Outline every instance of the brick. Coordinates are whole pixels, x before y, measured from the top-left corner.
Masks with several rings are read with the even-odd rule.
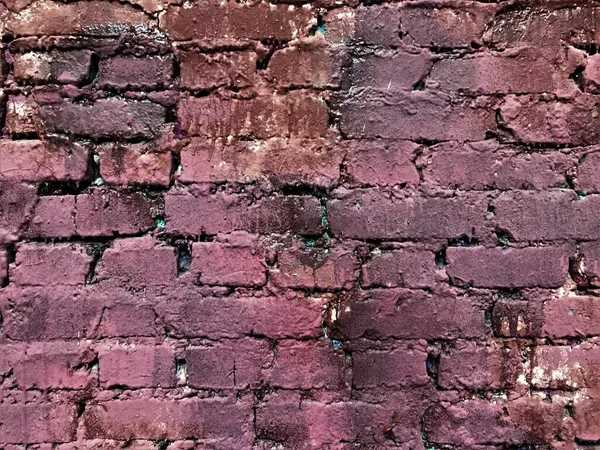
[[[200,283],[210,285],[255,286],[260,286],[266,284],[266,266],[264,254],[261,249],[238,245],[232,245],[213,242],[198,242],[192,244],[192,256],[191,271],[193,275],[197,276]]]
[[[462,342],[450,351],[441,354],[438,370],[438,385],[444,389],[463,389],[474,390],[507,389],[514,388],[525,379],[522,350],[516,341],[490,341],[488,346],[478,345],[473,342]]]
[[[447,265],[446,270],[453,283],[459,285],[472,285],[477,287],[498,288],[537,287],[560,287],[565,283],[569,267],[569,258],[572,254],[572,248],[563,247],[533,247],[518,249],[512,248],[508,249],[476,247],[451,247],[446,250]]]
[[[92,260],[91,256],[87,254],[85,249],[78,245],[54,245],[32,244],[21,244],[17,249],[15,265],[10,268],[10,279],[19,286],[50,286],[58,284],[71,285],[84,285]]]
[[[151,307],[147,306],[132,304],[120,304],[109,307],[104,310],[103,319],[99,327],[99,335],[103,337],[128,337],[155,336],[164,333],[157,322],[158,316]]]
[[[6,14],[3,21],[3,34],[11,36],[71,35],[78,35],[85,34],[95,36],[112,36],[117,37],[132,27],[143,29],[149,27],[150,19],[144,13],[129,5],[110,5],[101,1],[94,1],[68,4],[46,0],[35,3],[19,12]]]
[[[487,131],[495,129],[496,125],[495,118],[491,111],[467,99],[451,102],[450,98],[444,94],[427,91],[414,91],[409,93],[393,92],[375,92],[366,90],[341,103],[340,108],[340,129],[344,137],[354,139],[376,139],[374,138],[421,140],[483,140]],[[432,125],[441,123],[446,126],[441,127]]]
[[[596,297],[582,296],[570,296],[554,299],[550,299],[544,304],[543,317],[543,334],[552,338],[556,338],[600,335],[600,307],[599,309]]]
[[[496,227],[510,234],[511,239],[518,241],[542,241],[575,239],[582,240],[597,239],[596,227],[599,196],[592,196],[579,200],[573,192],[553,190],[539,193],[527,192],[502,193],[493,203]]]
[[[154,217],[160,213],[161,205],[161,199],[153,199],[145,197],[138,192],[130,193],[121,193],[114,191],[99,189],[93,189],[87,194],[79,194],[76,199],[76,215],[75,219],[77,234],[81,236],[106,236],[135,234],[148,231],[155,227]]]
[[[583,75],[583,82],[585,91],[594,94],[600,93],[600,56],[596,55],[590,55],[587,59],[587,63],[584,70]]]
[[[116,98],[98,100],[89,105],[67,101],[45,105],[39,107],[39,114],[44,126],[44,131],[48,133],[60,133],[97,139],[102,138],[118,138],[122,139],[151,138],[158,134],[165,121],[165,109],[161,106],[150,102],[128,101]]]
[[[180,61],[181,87],[188,89],[202,91],[214,89],[219,87],[236,88],[243,88],[252,86],[255,81],[257,55],[251,52],[224,52],[215,54],[209,53],[204,54],[190,50],[181,53],[179,57]]]
[[[8,269],[9,265],[8,260],[8,254],[5,248],[0,248],[0,287],[4,287],[5,283],[9,282],[8,281]]]
[[[382,287],[396,287],[425,288],[431,285],[433,282],[436,269],[435,258],[435,254],[430,251],[404,249],[387,252],[381,252],[373,253],[369,262],[362,266],[362,286],[367,287],[379,286]]]
[[[276,40],[290,40],[300,35],[305,35],[314,14],[310,8],[296,8],[285,5],[270,5],[261,3],[253,4],[235,4],[219,5],[214,3],[206,5],[194,5],[190,8],[175,6],[168,7],[165,14],[161,17],[160,26],[173,40],[216,39],[223,38],[261,40],[269,39]]]
[[[480,338],[487,335],[488,327],[485,322],[484,311],[477,305],[473,298],[458,297],[450,292],[438,292],[432,295],[421,291],[398,289],[380,289],[365,291],[356,295],[338,297],[338,303],[326,313],[326,319],[335,336],[346,339],[368,338],[373,339],[395,338],[400,339],[439,339]]]
[[[315,248],[300,249],[296,248],[284,250],[277,255],[277,267],[270,270],[270,278],[275,285],[286,288],[337,290],[342,289],[351,289],[356,281],[358,274],[358,263],[354,255],[354,248],[350,246],[339,247],[329,249]]]
[[[97,151],[99,156],[100,174],[103,180],[109,185],[145,185],[168,186],[170,182],[172,163],[172,154],[168,152],[160,152],[146,144],[133,144],[125,147],[119,144],[107,144],[99,147]]]
[[[161,310],[166,326],[175,337],[236,338],[252,335],[260,335],[271,338],[315,338],[322,336],[322,316],[325,299],[321,297],[305,299],[286,299],[271,297],[262,297],[258,298],[246,297],[235,298],[201,297],[190,287],[179,289],[171,289],[166,298],[166,303],[161,305]]]
[[[31,98],[23,95],[9,96],[6,106],[5,127],[10,135],[35,135],[39,134],[41,127],[37,106]]]
[[[64,141],[52,141],[22,140],[16,141],[0,140],[0,178],[8,180],[37,182],[48,181],[82,181],[86,176],[90,152],[89,147],[75,143],[71,143]]]
[[[177,116],[183,131],[189,135],[215,138],[232,136],[237,137],[264,139],[272,137],[300,137],[313,138],[324,137],[327,131],[329,118],[327,108],[321,98],[310,92],[299,90],[283,95],[265,95],[246,100],[232,99],[223,99],[213,96],[199,98],[189,97],[180,101],[177,111]],[[206,110],[214,112],[210,115],[206,114]]]
[[[531,383],[534,387],[542,389],[562,389],[593,388],[597,387],[600,374],[600,348],[591,343],[583,343],[572,347],[566,346],[536,346],[533,358]]]
[[[495,335],[505,337],[519,337],[524,338],[537,337],[541,335],[545,320],[543,316],[542,307],[542,303],[543,297],[539,298],[534,297],[522,300],[512,299],[502,299],[495,302],[492,312],[492,324]]]
[[[125,89],[153,89],[169,87],[173,80],[174,63],[172,57],[155,56],[142,58],[127,56],[116,56],[107,59],[101,60],[98,67],[98,76],[97,80],[98,86],[102,88]]]
[[[168,285],[177,279],[177,263],[174,248],[158,244],[150,236],[139,238],[120,239],[114,242],[112,246],[104,251],[100,262],[96,268],[98,282],[123,284],[129,286]]]
[[[123,440],[138,439],[169,440],[192,438],[198,438],[224,441],[228,438],[236,440],[238,446],[243,447],[253,441],[249,431],[252,413],[251,404],[243,401],[237,402],[233,399],[219,398],[203,399],[162,400],[154,399],[139,399],[105,402],[88,407],[84,415],[85,436],[89,439],[114,439]]]
[[[550,442],[560,429],[563,418],[563,406],[556,403],[544,403],[542,399],[527,396],[517,400],[505,402],[491,402],[474,399],[447,406],[439,405],[434,406],[427,412],[424,422],[424,430],[430,442],[440,444],[465,444],[469,445],[480,444],[520,444],[544,442]]]
[[[598,395],[596,390],[589,390],[586,395],[579,399],[574,403],[573,416],[575,423],[574,429],[576,438],[580,441],[591,442],[597,441],[600,437],[600,430],[598,427],[599,413],[598,406]]]
[[[423,348],[413,349],[396,349],[389,351],[375,351],[353,352],[352,356],[353,380],[353,386],[359,389],[381,387],[394,387],[421,386],[427,384],[429,380],[426,369],[426,363],[427,355]]]
[[[600,165],[600,153],[594,152],[583,155],[583,162],[581,162],[578,168],[577,175],[578,189],[585,193],[596,193],[600,192],[600,178],[598,174],[598,170]]]
[[[105,388],[117,386],[123,386],[129,388],[160,387],[165,388],[172,387],[176,384],[175,375],[175,352],[172,347],[164,346],[154,346],[133,344],[129,345],[125,344],[121,345],[103,345],[98,351],[100,383]]]
[[[268,341],[252,339],[242,339],[215,343],[209,346],[198,346],[190,347],[186,350],[185,357],[187,368],[188,384],[192,387],[202,389],[242,389],[259,386],[262,379],[262,371],[273,364],[273,354]]]
[[[397,47],[401,42],[399,35],[400,13],[397,5],[391,4],[375,4],[377,5],[361,6],[357,7],[355,11],[354,23],[348,34],[354,34],[354,38],[358,41],[370,45]]]
[[[54,50],[48,53],[30,52],[17,55],[13,63],[13,77],[20,82],[48,82],[68,84],[80,84],[87,80],[90,72],[92,57],[92,52],[88,50],[76,50],[67,52],[63,51]]]
[[[21,230],[31,216],[37,200],[36,190],[35,186],[24,184],[0,180],[0,243],[14,242],[21,233]]]
[[[11,404],[6,403],[0,404],[0,440],[5,443],[23,444],[22,443],[65,442],[74,441],[77,425],[77,414],[75,405],[65,403],[49,402],[33,402],[26,404],[20,402]]]
[[[178,176],[178,180],[185,183],[220,183],[228,181],[236,181],[243,183],[267,179],[271,180],[276,184],[284,184],[303,183],[325,187],[331,186],[339,180],[343,154],[338,147],[324,140],[316,140],[273,138],[261,141],[237,141],[230,143],[219,140],[194,139],[181,152],[182,171]]]
[[[359,189],[348,191],[340,189],[334,193],[334,198],[327,203],[328,218],[333,234],[340,237],[362,239],[413,239],[436,238],[454,238],[464,235],[470,236],[479,234],[484,224],[487,208],[485,202],[476,197],[464,196],[460,198],[427,198],[418,196],[396,199],[377,189]]]
[[[566,186],[566,172],[578,164],[573,157],[558,152],[521,154],[518,150],[508,146],[503,146],[487,141],[478,143],[471,143],[463,145],[456,143],[444,143],[432,147],[427,166],[423,170],[425,182],[434,186],[444,189],[482,190],[491,189],[498,189],[502,190],[519,189],[540,190]]]
[[[251,204],[250,199],[244,195],[232,195],[218,193],[214,195],[195,194],[184,190],[171,190],[165,197],[165,210],[167,231],[174,234],[193,235],[225,233],[238,230],[256,233],[284,233],[288,231],[302,235],[315,235],[321,233],[321,206],[319,201],[316,197],[291,195],[287,196],[264,197]]]
[[[63,195],[59,196],[41,196],[36,203],[34,213],[25,233],[24,236],[28,238],[71,238],[76,234],[75,225],[75,196],[69,195]]]
[[[344,161],[347,179],[350,183],[362,186],[390,186],[401,185],[414,186],[419,183],[419,172],[412,161],[419,146],[409,141],[349,141],[346,156]]]

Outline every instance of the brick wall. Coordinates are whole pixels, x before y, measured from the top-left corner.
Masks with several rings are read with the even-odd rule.
[[[600,299],[595,296],[600,283],[600,95],[599,6],[591,3],[433,1],[373,4],[354,0],[223,1],[127,0],[0,0],[1,59],[0,129],[0,444],[6,450],[144,449],[169,450],[317,449],[490,450],[595,448],[600,442]]]

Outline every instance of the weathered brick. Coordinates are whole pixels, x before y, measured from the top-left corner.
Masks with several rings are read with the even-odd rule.
[[[255,53],[244,51],[245,52],[201,53],[191,50],[180,53],[180,59],[181,87],[188,89],[203,91],[223,87],[243,88],[253,86],[255,79],[257,57]]]
[[[78,245],[67,244],[65,245],[21,244],[17,250],[15,265],[10,268],[10,279],[19,286],[49,286],[57,284],[72,285],[84,285],[92,260],[91,256],[87,254],[85,248]]]
[[[600,348],[592,343],[584,343],[574,346],[539,346],[535,348],[532,366],[532,375],[531,382],[532,386],[542,389],[560,389],[593,388],[597,387],[600,376]]]
[[[266,284],[266,266],[265,259],[262,249],[247,246],[226,244],[214,242],[197,242],[192,245],[192,256],[191,273],[198,277],[198,281],[203,284],[212,285],[255,286],[260,286]]]
[[[189,97],[179,102],[177,116],[183,131],[189,135],[215,138],[232,136],[264,139],[272,137],[298,137],[313,138],[324,137],[327,131],[329,118],[327,108],[323,100],[312,92],[297,90],[284,95],[265,95],[246,100],[232,99],[223,99],[213,96],[199,98]],[[211,114],[205,113],[211,110]]]
[[[14,141],[0,140],[0,178],[8,180],[40,182],[45,181],[82,181],[86,176],[90,152],[89,147],[75,143],[59,140],[54,141],[22,140]]]
[[[270,278],[275,285],[287,288],[316,289],[334,290],[341,289],[351,289],[358,277],[358,263],[352,246],[339,246],[328,249],[316,248],[310,248],[302,249],[294,248],[283,250],[277,254],[277,267],[270,270]]]
[[[229,144],[221,140],[207,140],[195,139],[181,151],[181,160],[182,170],[177,179],[185,183],[190,182],[201,183],[205,182],[220,183],[228,181],[251,182],[266,178],[277,184],[291,184],[299,182],[327,187],[337,182],[340,176],[340,165],[343,159],[343,154],[340,148],[324,140],[316,140],[273,138],[261,141],[237,141]]]
[[[26,184],[0,180],[0,243],[14,242],[19,236],[23,226],[32,215],[37,200],[36,187]]]
[[[99,328],[99,335],[105,337],[127,337],[150,336],[155,336],[165,332],[159,326],[157,314],[151,307],[142,305],[130,304],[120,304],[105,308]]]
[[[477,306],[474,298],[458,297],[450,292],[439,292],[428,294],[421,291],[398,289],[379,289],[367,291],[354,295],[340,295],[327,312],[326,318],[335,336],[351,339],[363,338],[380,339],[392,338],[405,339],[437,339],[480,338],[487,335],[488,327],[485,322],[485,311]]]
[[[160,245],[150,237],[121,239],[114,242],[112,246],[104,251],[102,258],[96,269],[97,278],[98,282],[123,284],[129,286],[166,285],[175,281],[177,274],[177,264],[174,247]]]
[[[75,196],[69,195],[63,195],[61,196],[41,196],[36,203],[34,213],[24,234],[28,238],[71,238],[76,234],[75,225]]]
[[[355,10],[353,23],[351,28],[350,35],[354,34],[354,38],[358,41],[369,45],[388,46],[392,46],[397,47],[401,42],[399,34],[400,15],[398,5],[392,4],[375,4],[377,5],[360,6]]]
[[[8,279],[8,254],[6,249],[2,248],[0,248],[0,287],[4,287],[4,286]]]
[[[164,57],[160,56],[140,58],[127,56],[117,56],[100,61],[98,68],[98,75],[97,82],[100,88],[127,89],[154,89],[167,87],[173,82],[174,63],[172,57]]]
[[[409,141],[349,141],[346,149],[346,157],[344,161],[346,175],[350,183],[363,186],[378,185],[407,185],[411,186],[419,184],[419,173],[413,162],[418,145]]]
[[[600,192],[600,176],[598,175],[600,167],[600,153],[594,151],[584,155],[584,160],[580,164],[578,168],[577,175],[578,189],[585,193],[596,193]]]
[[[232,195],[218,193],[214,195],[197,194],[183,190],[174,190],[165,195],[165,209],[167,232],[176,234],[193,235],[225,233],[237,230],[261,233],[284,233],[288,231],[303,235],[315,235],[321,233],[321,205],[317,198],[309,196],[286,196],[264,197],[252,205],[250,198],[244,195]]]
[[[356,388],[394,387],[421,386],[427,384],[429,380],[426,369],[427,354],[423,348],[401,349],[386,351],[378,351],[352,352],[353,384]]]
[[[533,247],[518,249],[513,248],[505,249],[500,248],[468,247],[451,247],[447,249],[446,254],[448,265],[446,269],[453,283],[459,285],[472,285],[476,287],[501,288],[530,287],[560,287],[565,283],[569,267],[569,257],[572,256],[573,248],[562,246],[560,247]]]
[[[168,152],[161,152],[146,144],[133,144],[125,147],[119,144],[107,144],[100,146],[97,150],[99,156],[100,172],[102,178],[108,185],[148,185],[167,186],[170,182],[172,163],[172,154]]]
[[[597,55],[591,55],[587,57],[587,63],[584,71],[582,75],[583,77],[583,83],[585,91],[594,94],[600,93],[600,55],[596,54]]]
[[[122,139],[145,138],[151,138],[158,134],[165,121],[166,112],[162,106],[148,102],[122,100],[118,98],[110,98],[96,101],[90,105],[68,101],[39,106],[39,114],[44,130],[49,133],[63,133],[71,135],[95,138],[118,138]]]
[[[495,116],[491,110],[472,100],[452,101],[447,95],[425,91],[415,91],[407,93],[366,90],[341,103],[340,108],[340,129],[344,136],[353,139],[373,139],[377,138],[421,140],[483,140],[486,136],[486,132],[496,128]],[[445,126],[436,126],[442,122]]]
[[[600,310],[596,297],[580,296],[566,296],[561,298],[551,299],[544,303],[543,318],[543,333],[548,336],[554,338],[600,335]]]
[[[34,52],[29,52],[17,55],[14,59],[13,66],[13,77],[20,82],[48,82],[70,84],[79,84],[87,80],[90,72],[92,57],[92,52],[88,50],[76,50],[67,52],[63,51],[54,50],[48,53]]]
[[[32,402],[27,404],[20,403],[4,403],[0,405],[0,440],[5,443],[23,444],[21,443],[68,442],[74,440],[77,426],[77,413],[75,405],[66,403],[50,402]]]
[[[598,426],[600,414],[598,407],[598,394],[597,390],[590,390],[575,402],[574,401],[573,416],[575,423],[575,435],[578,440],[586,442],[594,442],[600,440],[600,430]]]
[[[519,337],[523,338],[532,337],[539,337],[542,333],[543,320],[542,303],[545,297],[534,297],[532,298],[518,299],[510,298],[497,300],[494,305],[492,312],[492,324],[495,335],[505,337]]]
[[[125,344],[120,344],[102,346],[98,351],[100,381],[102,386],[108,388],[115,386],[123,386],[131,388],[156,387],[173,387],[175,383],[175,352],[173,348],[165,345],[159,346],[133,344],[129,345]]]
[[[294,8],[284,4],[271,6],[265,3],[247,4],[224,4],[210,3],[206,5],[192,5],[191,8],[171,5],[160,19],[160,26],[173,40],[212,39],[218,39],[224,37],[233,39],[276,40],[290,40],[300,35],[305,35],[307,29],[314,14],[311,8]]]
[[[450,198],[428,198],[417,196],[398,199],[377,189],[357,189],[351,191],[339,190],[335,192],[335,197],[327,204],[328,218],[333,234],[340,237],[362,239],[412,239],[435,238],[455,238],[465,235],[469,236],[476,235],[481,231],[485,221],[487,206],[481,198],[467,196]]]
[[[130,193],[121,193],[114,191],[99,189],[93,189],[87,194],[79,194],[76,199],[76,214],[75,219],[77,234],[81,236],[105,236],[135,234],[147,231],[155,227],[154,217],[160,213],[161,203],[160,199],[149,199],[138,192]]]
[[[397,287],[424,288],[431,285],[436,270],[435,257],[434,253],[430,251],[407,249],[402,249],[389,252],[372,252],[371,258],[362,268],[362,283],[364,287],[371,287],[375,286],[386,287]]]
[[[197,438],[224,441],[229,438],[238,446],[244,448],[253,440],[249,431],[252,413],[251,403],[224,398],[203,399],[162,400],[156,399],[139,399],[103,402],[86,408],[84,419],[85,436],[89,439],[97,438],[126,440],[135,439],[151,439],[155,440]]]
[[[35,135],[39,134],[41,128],[41,124],[39,119],[37,106],[31,98],[23,95],[18,95],[14,96],[9,96],[6,106],[5,125],[7,132],[11,135]]]

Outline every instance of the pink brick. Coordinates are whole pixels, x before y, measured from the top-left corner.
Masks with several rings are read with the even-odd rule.
[[[270,270],[270,278],[274,284],[285,288],[318,289],[336,290],[341,289],[351,289],[357,279],[358,269],[358,263],[354,255],[354,248],[350,246],[340,246],[327,249],[319,248],[309,248],[303,249],[295,248],[283,250],[277,254],[277,267]]]
[[[598,407],[598,392],[595,390],[590,390],[585,397],[582,398],[575,402],[573,410],[574,414],[575,428],[575,437],[581,441],[593,442],[600,439],[600,429],[598,425],[600,418]]]
[[[76,234],[75,225],[75,196],[67,195],[61,196],[40,196],[35,206],[34,214],[24,235],[29,238],[68,238],[72,237]]]
[[[49,286],[58,284],[67,285],[84,285],[92,260],[91,256],[87,254],[85,248],[72,244],[53,245],[35,244],[23,244],[18,247],[15,264],[10,270],[10,277],[17,285],[24,286],[30,285]]]
[[[167,186],[170,180],[172,161],[172,156],[170,152],[155,151],[152,147],[145,144],[134,144],[127,146],[119,144],[109,144],[98,148],[101,178],[109,185],[135,185],[139,184]]]
[[[101,336],[112,337],[154,336],[158,335],[161,331],[157,322],[157,316],[153,309],[147,306],[131,304],[119,304],[106,309],[104,312],[102,321],[99,332]]]
[[[544,389],[565,389],[596,388],[600,373],[600,348],[592,343],[583,343],[575,346],[540,346],[535,348],[532,365],[532,374],[531,383],[535,388]]]
[[[431,251],[407,249],[402,249],[389,252],[384,252],[372,253],[371,260],[362,267],[362,274],[363,286],[368,287],[374,286],[389,287],[399,287],[422,288],[430,286],[434,281],[434,277],[436,269],[435,258],[435,254]]]
[[[359,389],[381,387],[392,387],[421,386],[427,384],[429,379],[426,369],[427,353],[421,348],[415,348],[410,350],[404,349],[396,349],[389,351],[376,351],[354,352],[352,356],[353,386]]]
[[[263,250],[257,248],[213,242],[199,242],[192,245],[192,257],[191,272],[198,277],[199,283],[210,285],[255,286],[260,286],[266,284],[266,265]]]
[[[181,86],[188,89],[199,90],[207,90],[219,87],[229,87],[242,88],[252,86],[254,82],[256,70],[256,54],[251,52],[224,52],[214,54],[210,53],[204,54],[192,50],[183,52],[180,56]]]
[[[89,157],[89,148],[82,145],[63,141],[48,141],[26,140],[14,141],[0,140],[0,178],[22,181],[82,181],[86,175]]]
[[[135,344],[116,345],[105,345],[99,349],[99,358],[100,380],[103,387],[108,388],[112,386],[123,386],[131,388],[156,387],[166,388],[175,386],[175,352],[172,347],[164,346],[154,346]]]
[[[31,185],[4,181],[0,181],[0,243],[4,243],[11,242],[17,239],[20,234],[23,227],[33,213],[33,210],[37,200],[36,187]]]
[[[543,329],[544,335],[554,338],[600,335],[600,306],[596,297],[584,296],[565,296],[565,297],[554,299],[548,299],[544,305],[543,314]]]
[[[141,58],[128,56],[116,56],[100,61],[98,69],[98,85],[103,88],[128,89],[154,89],[167,87],[172,83],[174,63],[171,57],[158,56]]]
[[[100,263],[96,268],[97,278],[100,282],[123,284],[130,286],[166,285],[175,281],[177,274],[177,264],[174,248],[160,245],[149,236],[147,237],[116,240],[111,247],[105,250]]]
[[[32,403],[27,404],[19,403],[9,404],[5,403],[0,405],[0,442],[20,444],[27,443],[62,442],[68,442],[74,440],[77,426],[77,416],[75,404],[52,402]]]
[[[0,287],[4,287],[5,284],[8,280],[8,255],[6,249],[2,248],[0,248]]]

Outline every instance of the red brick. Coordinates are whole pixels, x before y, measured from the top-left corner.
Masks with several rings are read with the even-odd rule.
[[[585,343],[575,346],[539,346],[535,348],[532,370],[531,384],[536,388],[543,389],[561,389],[596,388],[600,379],[600,348],[592,343]]]
[[[535,444],[541,442],[550,442],[560,431],[563,418],[563,406],[557,403],[548,403],[534,397],[527,396],[517,400],[505,402],[497,401],[492,402],[476,399],[463,401],[459,403],[445,406],[441,405],[433,406],[426,414],[424,424],[424,431],[430,443],[441,444],[473,445],[478,444]]]
[[[160,245],[150,237],[124,239],[115,241],[112,246],[104,251],[101,261],[96,268],[98,282],[122,284],[129,286],[167,285],[175,281],[177,277],[177,263],[174,248]]]
[[[463,389],[474,390],[507,389],[514,388],[521,382],[525,381],[522,350],[516,341],[490,341],[487,347],[471,342],[462,342],[457,344],[456,348],[441,354],[438,371],[438,385],[444,389]]]
[[[147,306],[132,304],[118,304],[105,309],[102,317],[103,319],[99,328],[99,335],[105,337],[124,337],[147,336],[155,336],[164,333],[157,322],[157,315],[151,307]]]
[[[170,440],[195,438],[222,441],[231,440],[235,447],[246,448],[253,440],[250,432],[252,412],[251,403],[223,398],[204,399],[161,400],[155,399],[140,399],[105,402],[90,406],[86,410],[84,417],[85,436],[89,439],[113,439],[124,440],[137,439]]]
[[[228,181],[236,181],[244,183],[260,180],[265,178],[283,184],[298,182],[328,187],[337,182],[340,176],[340,165],[343,159],[343,154],[338,147],[324,140],[316,140],[271,138],[263,141],[237,141],[229,144],[221,140],[205,140],[195,139],[181,151],[182,172],[178,177],[179,181],[186,183],[222,183]]]
[[[76,199],[76,215],[75,219],[77,234],[81,236],[105,236],[135,234],[147,231],[155,227],[154,217],[160,213],[161,205],[160,199],[150,199],[137,192],[128,194],[114,191],[99,189],[92,189],[89,194],[79,194]]]
[[[546,298],[542,296],[520,300],[512,298],[496,300],[492,312],[492,324],[495,335],[505,337],[519,337],[524,338],[541,336],[543,323],[542,303]]]
[[[428,339],[480,338],[488,335],[488,327],[485,323],[484,311],[476,303],[475,298],[458,297],[450,292],[439,292],[428,294],[420,291],[397,289],[369,290],[346,298],[341,294],[334,306],[327,311],[325,318],[337,337],[352,339],[363,338],[378,339],[394,338],[403,339]]]
[[[562,246],[560,247],[532,247],[520,249],[510,248],[509,249],[476,247],[451,247],[447,249],[446,254],[448,265],[446,269],[453,283],[459,285],[472,285],[476,287],[499,288],[532,287],[559,287],[565,284],[569,267],[569,258],[573,252],[572,248]]]
[[[399,34],[400,15],[398,5],[394,4],[375,4],[377,5],[361,6],[357,7],[354,13],[354,18],[349,34],[353,36],[358,42],[363,42],[368,45],[387,46],[398,47],[401,42]]]
[[[39,107],[39,116],[43,123],[44,131],[48,133],[60,133],[97,139],[102,138],[118,138],[122,139],[143,138],[151,138],[158,134],[165,121],[165,109],[161,106],[150,102],[128,101],[116,98],[100,99],[89,105],[66,101],[45,105]]]
[[[86,176],[89,158],[89,148],[79,144],[62,141],[50,141],[22,140],[16,141],[0,140],[0,178],[11,180],[39,182],[44,181],[82,181]]]
[[[130,388],[157,387],[167,388],[175,386],[175,352],[173,348],[168,346],[155,346],[135,344],[117,344],[103,346],[98,350],[100,382],[105,389],[115,386],[124,386]]]
[[[314,338],[322,336],[322,323],[323,307],[327,300],[323,297],[286,299],[273,297],[242,297],[236,298],[200,297],[195,288],[186,287],[178,289],[170,289],[159,313],[164,317],[165,325],[175,337],[206,337],[211,339],[224,338],[239,338],[251,335],[258,335],[278,339],[287,337],[292,338]]]
[[[328,219],[334,235],[345,238],[368,239],[412,239],[435,238],[454,238],[464,235],[470,236],[481,231],[485,221],[487,206],[483,199],[470,196],[447,198],[428,198],[417,196],[402,198],[395,198],[377,189],[359,189],[348,191],[340,189],[334,193],[336,197],[328,203]]]
[[[98,86],[102,88],[123,89],[153,89],[169,87],[173,80],[174,61],[171,57],[156,56],[150,57],[140,58],[128,56],[116,56],[100,61],[98,69]]]
[[[243,88],[252,86],[255,81],[257,55],[250,52],[236,52],[208,53],[204,54],[191,50],[180,53],[181,88],[203,91],[223,87]]]
[[[37,105],[31,98],[23,95],[9,96],[6,106],[5,125],[7,132],[11,135],[35,135],[39,134],[42,125],[39,118]]]
[[[17,249],[15,265],[10,268],[10,279],[19,286],[49,286],[57,284],[72,285],[84,285],[93,258],[88,255],[83,247],[74,244],[58,245],[32,244],[21,244]]]
[[[411,349],[396,349],[388,351],[375,351],[353,352],[352,357],[353,386],[359,389],[381,387],[392,387],[421,386],[430,382],[426,369],[427,354],[422,347]]]
[[[0,248],[0,287],[4,287],[4,285],[8,280],[8,255],[6,249],[2,248]]]
[[[307,235],[315,235],[321,233],[321,206],[318,198],[307,196],[284,196],[264,197],[251,204],[251,199],[244,195],[226,194],[218,193],[214,195],[197,194],[183,190],[171,190],[165,197],[165,209],[167,232],[174,234],[193,235],[225,233],[237,230],[268,234],[273,233],[283,233],[290,231],[296,234]]]
[[[12,242],[18,238],[22,228],[33,213],[37,198],[35,186],[5,181],[0,180],[0,243]]]
[[[20,82],[55,82],[67,84],[79,84],[87,80],[90,70],[92,56],[92,52],[88,50],[76,50],[67,52],[63,51],[54,50],[48,53],[30,52],[16,55],[13,64],[13,77]]]
[[[170,182],[172,161],[172,154],[168,152],[161,152],[157,151],[147,144],[133,144],[125,147],[119,144],[108,144],[99,147],[98,151],[101,177],[108,185],[147,185],[168,186]]]
[[[589,193],[596,193],[600,192],[600,153],[596,152],[592,152],[585,155],[583,160],[578,167],[577,176],[578,187],[582,192]]]
[[[434,277],[436,269],[435,258],[435,254],[429,251],[406,249],[402,249],[389,252],[373,252],[370,261],[362,267],[362,283],[364,287],[380,286],[383,287],[399,287],[422,288],[429,287],[434,281]]]
[[[21,402],[12,404],[4,403],[0,405],[0,441],[5,443],[24,444],[51,442],[56,443],[74,441],[77,425],[77,414],[75,405],[55,402],[33,403],[25,404]]]
[[[270,278],[275,285],[287,288],[316,289],[332,290],[343,289],[351,289],[356,281],[358,274],[358,263],[354,255],[354,248],[350,246],[343,247],[339,246],[328,249],[318,248],[311,248],[301,249],[295,248],[284,250],[277,255],[277,267],[270,270]]]
[[[188,384],[192,387],[202,389],[242,389],[259,386],[262,379],[262,371],[272,365],[274,356],[268,340],[244,339],[242,340],[223,341],[207,346],[199,346],[189,347],[186,351],[185,356],[187,367]]]
[[[213,96],[199,98],[189,97],[179,102],[177,116],[184,132],[190,135],[215,138],[231,136],[264,139],[272,137],[302,137],[313,138],[324,137],[328,129],[329,118],[327,108],[322,99],[312,92],[297,90],[284,95],[262,95],[249,100],[223,99]]]
[[[191,270],[192,274],[198,277],[199,283],[210,285],[255,286],[260,286],[266,284],[266,264],[262,249],[239,245],[232,245],[214,242],[197,242],[192,245],[192,258]]]
[[[18,13],[9,13],[5,15],[3,24],[4,28],[3,34],[14,36],[69,35],[73,34],[78,35],[83,34],[101,36],[119,36],[132,27],[149,28],[150,18],[130,5],[111,5],[102,1],[91,1],[83,3],[72,3],[68,4],[46,0],[35,3]]]
[[[76,234],[75,225],[75,196],[66,195],[60,196],[41,196],[36,204],[33,216],[28,225],[27,230],[23,235],[28,238],[71,238]]]
[[[285,5],[270,5],[265,3],[247,4],[231,4],[219,5],[215,3],[204,5],[192,5],[191,8],[171,5],[160,19],[160,26],[173,40],[214,39],[221,38],[263,40],[267,39],[282,40],[290,40],[301,35],[305,35],[314,14],[311,8],[296,8]]]
[[[592,442],[600,440],[600,430],[598,426],[600,418],[600,411],[598,408],[598,392],[595,390],[588,390],[586,394],[579,399],[574,403],[573,416],[575,423],[575,436],[579,441]]]
[[[380,141],[349,141],[346,158],[344,162],[347,176],[350,182],[363,186],[378,185],[406,185],[413,186],[419,184],[419,173],[412,161],[419,146],[409,141],[394,141],[390,142]]]
[[[583,74],[583,78],[584,90],[589,93],[596,94],[600,93],[600,56],[596,54],[597,55],[591,55],[587,57],[587,63],[584,70]]]
[[[543,331],[544,335],[554,338],[586,336],[600,335],[600,307],[596,297],[580,296],[566,296],[561,298],[549,299],[544,303],[543,318]]]

